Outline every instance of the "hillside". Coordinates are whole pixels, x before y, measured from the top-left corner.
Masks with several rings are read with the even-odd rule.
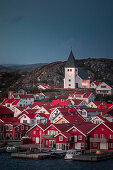
[[[19,75],[20,74],[27,72],[30,72],[37,68],[47,64],[48,63],[36,63],[38,64],[33,64],[23,65],[19,64],[21,65],[15,64],[6,64],[0,65],[0,72],[9,72],[18,71]]]
[[[36,87],[41,83],[47,83],[54,87],[63,87],[64,70],[65,62],[56,62],[52,63],[42,66],[27,74],[16,82],[16,86],[21,87],[32,87],[32,86]],[[85,59],[77,60],[78,66],[86,71],[89,75],[91,79],[91,81],[95,80],[100,81],[104,81],[108,83],[109,84],[113,85],[113,60],[111,59],[106,59],[98,58],[100,59],[95,59],[87,58],[89,59]],[[13,88],[15,85],[14,83]]]

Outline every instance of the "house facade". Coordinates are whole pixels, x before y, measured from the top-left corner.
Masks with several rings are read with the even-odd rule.
[[[106,95],[110,95],[113,94],[113,90],[109,85],[104,82],[103,82],[100,84],[99,85],[96,89],[96,94]]]
[[[104,123],[99,124],[90,131],[88,133],[90,137],[90,149],[93,150],[113,150],[113,123],[108,122],[104,122]]]

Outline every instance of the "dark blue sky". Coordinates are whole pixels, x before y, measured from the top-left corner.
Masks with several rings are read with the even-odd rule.
[[[73,52],[76,59],[93,57],[100,58],[113,58],[113,0],[0,0],[0,64],[29,64],[34,63],[45,62],[62,61],[67,60],[71,47],[72,47]]]

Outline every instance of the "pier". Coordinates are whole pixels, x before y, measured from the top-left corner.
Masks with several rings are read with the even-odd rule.
[[[100,155],[94,154],[90,154],[92,155],[87,154],[89,155],[86,154],[73,157],[72,161],[73,160],[82,161],[92,161],[93,162],[106,160],[111,159],[113,158],[113,152],[107,152],[109,153],[98,154]]]
[[[50,158],[50,154],[48,153],[39,153],[35,154],[21,153],[11,153],[11,157],[14,158],[19,158],[32,159],[45,159]]]

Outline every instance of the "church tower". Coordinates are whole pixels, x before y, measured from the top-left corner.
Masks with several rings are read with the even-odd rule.
[[[72,49],[71,51],[65,66],[65,73],[64,84],[64,88],[78,88],[77,78],[78,76],[78,67],[73,54]]]

